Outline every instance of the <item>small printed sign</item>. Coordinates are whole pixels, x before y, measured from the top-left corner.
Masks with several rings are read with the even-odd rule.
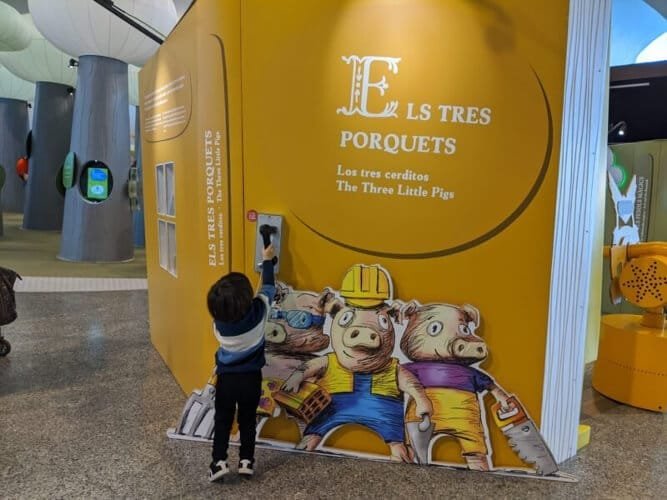
[[[249,210],[247,214],[247,217],[248,221],[252,222],[256,222],[258,218],[258,214],[257,211],[253,210]]]

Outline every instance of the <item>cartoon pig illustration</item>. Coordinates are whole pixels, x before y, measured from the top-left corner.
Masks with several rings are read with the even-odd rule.
[[[274,398],[275,393],[294,370],[305,362],[315,357],[317,352],[324,350],[329,346],[329,337],[322,332],[325,320],[324,305],[327,295],[319,295],[313,292],[295,290],[283,283],[278,282],[276,288],[276,297],[265,326],[266,364],[263,370],[263,388],[258,410],[257,431],[259,435],[270,417],[277,416],[284,410]],[[302,435],[305,426],[302,421],[296,420],[297,424]]]
[[[307,361],[290,376],[283,387],[286,392],[297,392],[303,380],[314,377],[317,384],[329,393],[332,399],[331,404],[306,427],[304,437],[297,448],[314,451],[323,438],[334,429],[346,424],[359,424],[367,427],[381,436],[390,447],[392,460],[410,462],[412,458],[405,445],[404,420],[404,393],[409,394],[414,402],[413,412],[418,415],[427,415],[431,413],[431,404],[415,376],[400,365],[397,359],[392,357],[395,341],[395,331],[391,316],[392,310],[386,303],[372,308],[351,307],[330,296],[324,308],[333,319],[330,335],[334,353]]]
[[[458,306],[443,304],[421,306],[413,301],[402,308],[401,317],[408,320],[400,345],[401,350],[413,362],[402,365],[419,380],[433,406],[430,432],[437,436],[448,436],[457,440],[469,468],[475,470],[490,470],[490,465],[486,428],[482,421],[482,397],[489,391],[504,409],[510,410],[509,395],[487,374],[474,366],[488,358],[488,349],[483,339],[474,334],[480,323],[479,311],[471,305]],[[432,436],[423,441],[415,425],[422,420],[419,403],[409,400],[405,420],[413,447],[420,444],[426,449],[415,449],[419,462],[428,462],[428,445]]]
[[[329,338],[323,331],[325,318],[324,305],[328,294],[319,295],[315,293],[306,291],[296,291],[279,282],[276,302],[271,312],[265,328],[266,352],[266,365],[263,371],[265,377],[286,380],[293,371],[306,361],[314,358],[316,353],[326,349],[329,345]]]

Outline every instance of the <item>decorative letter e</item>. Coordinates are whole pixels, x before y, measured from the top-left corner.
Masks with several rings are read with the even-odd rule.
[[[352,77],[351,94],[349,107],[343,107],[338,109],[336,113],[351,116],[357,114],[365,117],[376,118],[380,118],[397,117],[398,101],[391,101],[387,103],[383,111],[376,113],[369,111],[368,106],[368,95],[370,89],[376,88],[383,97],[386,91],[389,87],[385,75],[379,82],[369,82],[372,63],[379,62],[383,62],[387,64],[389,70],[394,74],[398,74],[398,64],[401,59],[397,58],[369,56],[360,57],[354,55],[347,57],[343,56],[342,59],[348,65],[352,64]]]

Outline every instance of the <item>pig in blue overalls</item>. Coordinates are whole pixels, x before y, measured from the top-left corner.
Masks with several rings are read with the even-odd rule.
[[[317,383],[332,396],[332,403],[306,427],[304,434],[322,436],[343,424],[359,424],[369,428],[381,436],[387,443],[404,441],[404,429],[403,414],[404,404],[402,394],[398,387],[397,381],[399,365],[398,360],[393,358],[387,367],[376,373],[354,373],[340,365],[334,352],[327,355],[328,362],[326,371]]]

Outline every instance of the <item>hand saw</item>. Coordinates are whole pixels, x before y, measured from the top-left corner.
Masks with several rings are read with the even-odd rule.
[[[558,466],[552,454],[536,426],[515,396],[510,396],[508,402],[510,407],[509,411],[504,411],[499,403],[493,404],[492,409],[495,422],[508,440],[510,445],[520,458],[526,462],[535,465],[538,475],[552,475],[558,471]]]

